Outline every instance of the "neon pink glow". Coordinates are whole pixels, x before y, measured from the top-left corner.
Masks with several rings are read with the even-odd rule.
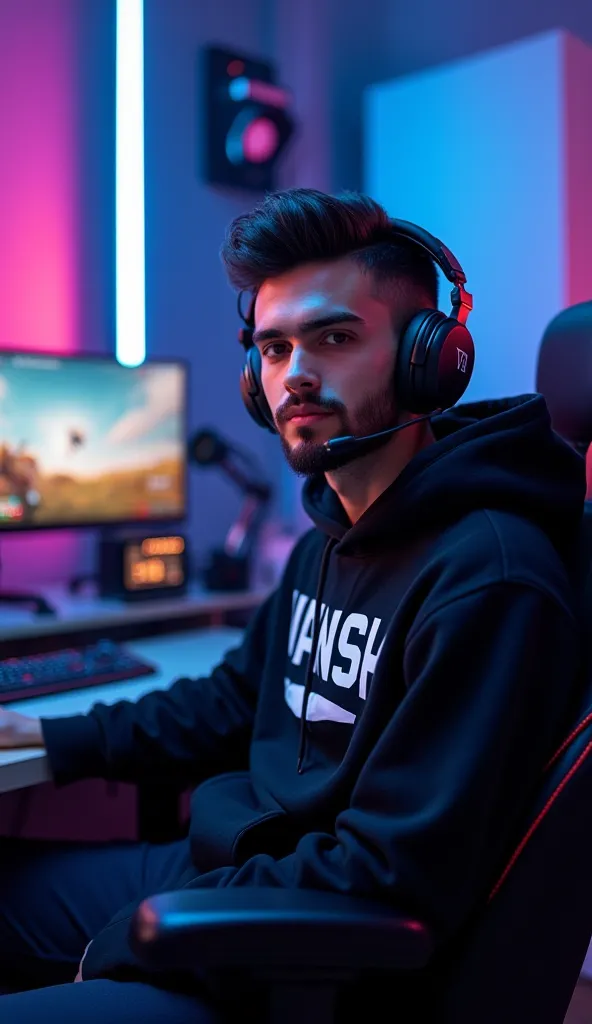
[[[248,124],[243,134],[243,149],[246,160],[252,163],[261,163],[270,159],[277,149],[279,142],[279,130],[273,121],[265,117],[259,117]]]
[[[32,0],[19,0],[18,4],[0,3],[0,137],[3,141],[0,168],[0,347],[71,351],[77,347],[77,245],[80,228],[78,212],[77,175],[79,160],[77,144],[77,59],[74,30],[76,24],[68,3],[40,5]]]
[[[0,162],[0,348],[72,352],[78,347],[82,261],[81,256],[84,225],[80,211],[80,197],[77,185],[82,164],[80,149],[80,42],[76,35],[80,24],[80,0],[19,0],[0,4],[0,137],[3,146]],[[35,589],[35,585],[66,577],[79,566],[81,540],[66,532],[1,538],[2,548],[2,585]]]

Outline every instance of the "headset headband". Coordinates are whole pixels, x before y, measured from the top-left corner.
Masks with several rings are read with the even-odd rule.
[[[443,243],[433,235],[419,226],[403,220],[391,219],[390,222],[395,234],[414,242],[424,249],[438,264],[449,281],[456,285],[466,283],[466,275],[457,259]]]
[[[457,259],[453,254],[441,241],[424,229],[413,223],[401,220],[392,219],[390,223],[395,234],[415,243],[425,250],[436,262],[446,277],[453,285],[451,296],[452,307],[451,316],[464,326],[473,307],[472,295],[467,292],[464,286],[466,282],[466,275]]]

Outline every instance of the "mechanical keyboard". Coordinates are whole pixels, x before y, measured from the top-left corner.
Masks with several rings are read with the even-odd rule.
[[[0,704],[25,698],[131,679],[154,674],[157,668],[127,651],[123,645],[105,639],[90,645],[38,654],[0,660]]]

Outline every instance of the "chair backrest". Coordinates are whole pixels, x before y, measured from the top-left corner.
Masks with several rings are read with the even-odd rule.
[[[554,429],[566,440],[583,453],[592,441],[592,301],[575,304],[563,310],[551,320],[544,332],[539,351],[536,372],[536,389],[545,397]]]
[[[442,1024],[562,1024],[570,1002],[592,934],[592,674],[586,669],[582,683],[579,710],[569,734],[543,773],[540,789],[513,853],[484,910],[475,919],[457,945],[436,970],[437,1010],[433,1021]],[[592,636],[592,502],[586,502],[578,553],[584,622],[588,653]]]
[[[545,397],[554,429],[583,455],[587,454],[587,498],[592,498],[592,300],[573,305],[563,310],[552,319],[544,332],[539,351],[536,372],[536,390]]]

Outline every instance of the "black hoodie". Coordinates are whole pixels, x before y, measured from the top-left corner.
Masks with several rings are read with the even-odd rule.
[[[167,692],[150,693],[136,703],[98,704],[86,715],[42,721],[50,764],[57,785],[92,776],[135,782],[155,780],[194,784],[190,833],[192,866],[177,887],[266,886],[319,889],[381,899],[432,924],[438,943],[450,939],[492,887],[543,766],[561,736],[574,702],[579,658],[579,629],[566,567],[581,516],[585,490],[584,461],[553,432],[543,397],[531,396],[460,406],[433,420],[434,443],[421,451],[352,527],[323,477],[306,482],[303,503],[316,526],[296,544],[279,587],[255,614],[243,641],[208,678],[178,680]],[[138,967],[126,940],[133,906],[124,908],[90,945],[83,967],[83,977],[135,977]]]

